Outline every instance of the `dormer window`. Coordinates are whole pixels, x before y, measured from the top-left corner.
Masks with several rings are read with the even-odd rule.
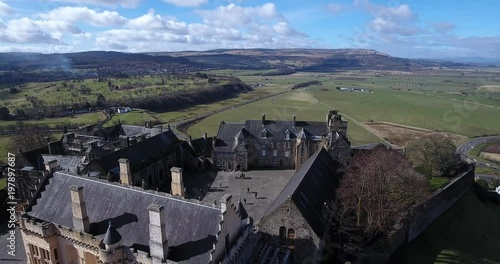
[[[288,129],[285,133],[285,138],[286,140],[290,140],[290,132]]]
[[[262,138],[267,138],[268,136],[268,132],[265,128],[263,131],[262,129]]]

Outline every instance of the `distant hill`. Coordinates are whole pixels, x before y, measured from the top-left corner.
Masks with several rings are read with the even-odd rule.
[[[410,59],[394,57],[384,53],[369,49],[280,49],[276,50],[266,49],[218,49],[220,50],[199,51],[166,52],[156,53],[147,53],[153,55],[164,55],[187,58],[193,62],[211,64],[214,66],[230,68],[245,69],[263,69],[284,67],[304,71],[327,71],[350,70],[405,70],[409,71],[423,68],[434,67],[466,67],[470,64],[445,61],[438,61],[422,59]]]
[[[178,67],[191,67],[195,64],[187,59],[179,57],[163,56],[153,56],[137,53],[128,53],[97,51],[89,51],[85,52],[60,54],[20,53],[0,53],[0,71],[16,70],[29,71],[47,69],[67,70],[70,69],[94,69],[110,67],[122,67],[127,66],[138,67],[142,66],[153,67],[165,67],[169,68]]]
[[[282,74],[292,73],[296,71],[311,71],[316,72],[354,70],[394,70],[409,71],[432,67],[470,67],[474,64],[435,60],[398,58],[371,49],[222,49],[206,51],[158,52],[150,53],[130,53],[95,51],[61,54],[21,53],[0,53],[0,84],[15,84],[35,81],[40,82],[69,79],[78,79],[112,76],[121,76],[151,74],[180,73],[193,72],[208,69],[233,69],[252,70],[277,69],[276,73]]]

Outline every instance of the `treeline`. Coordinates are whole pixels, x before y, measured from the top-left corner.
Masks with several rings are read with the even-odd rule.
[[[272,76],[289,75],[297,72],[296,71],[296,70],[289,68],[280,68],[275,70],[269,71],[260,72],[252,74],[248,74],[251,76]]]
[[[199,88],[192,90],[183,90],[160,94],[162,95],[141,99],[143,100],[131,99],[127,99],[116,102],[111,102],[110,104],[120,105],[126,105],[133,108],[140,108],[158,112],[177,110],[200,104],[210,103],[238,96],[241,92],[248,91],[251,89],[250,87],[236,78],[229,78],[229,83],[225,84],[207,84],[203,85]],[[108,106],[110,102],[107,102]]]
[[[313,85],[319,85],[323,84],[319,81],[315,80],[311,81],[310,81],[294,84],[296,85],[292,86],[292,89],[297,89],[307,87]]]

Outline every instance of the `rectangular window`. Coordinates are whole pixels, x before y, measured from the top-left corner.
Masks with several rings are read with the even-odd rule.
[[[290,157],[290,151],[285,151],[285,157],[288,157],[286,158]]]
[[[278,156],[278,151],[277,150],[273,150],[273,156],[276,157]]]
[[[288,140],[290,139],[290,134],[288,133],[285,134],[285,139]]]
[[[285,142],[285,148],[288,149],[289,149],[289,142]]]
[[[263,157],[267,156],[266,155],[266,150],[262,150],[261,155]]]

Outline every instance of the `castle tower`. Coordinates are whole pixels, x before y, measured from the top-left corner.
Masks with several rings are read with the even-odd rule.
[[[297,135],[296,147],[295,168],[296,170],[308,159],[310,155],[309,151],[310,147],[310,140],[309,133],[306,129],[301,129],[299,133]]]

